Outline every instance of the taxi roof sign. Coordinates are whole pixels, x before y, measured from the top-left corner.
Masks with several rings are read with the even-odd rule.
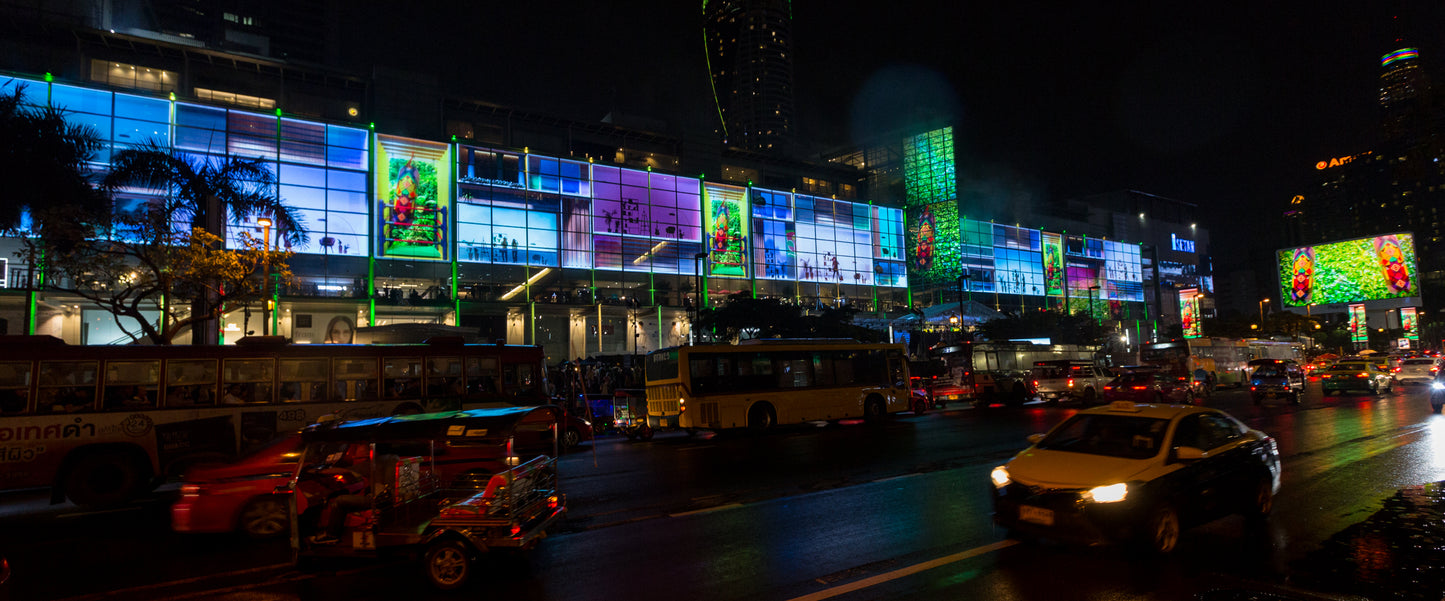
[[[1120,400],[1111,402],[1108,408],[1110,411],[1141,412],[1141,410],[1137,404],[1133,402]]]

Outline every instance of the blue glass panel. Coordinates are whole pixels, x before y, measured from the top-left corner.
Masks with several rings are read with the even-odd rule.
[[[327,174],[325,169],[282,163],[279,170],[279,179],[282,183],[308,186],[321,188],[327,186]]]
[[[181,126],[220,130],[224,130],[226,123],[226,113],[225,109],[196,105],[177,103],[176,108],[176,125]]]
[[[581,182],[573,179],[563,179],[561,182],[561,192],[566,194],[577,195],[581,193]]]
[[[328,209],[332,211],[343,211],[364,214],[368,207],[365,192],[358,192],[335,190],[331,190],[327,192],[328,202]]]
[[[223,152],[226,146],[226,135],[224,131],[186,127],[175,127],[174,148],[199,152]]]
[[[130,119],[116,118],[114,125],[114,142],[134,145],[149,142],[154,142],[162,147],[169,148],[169,128],[167,124]]]
[[[325,211],[327,202],[325,189],[282,184],[279,188],[280,195],[284,203],[288,206],[295,208],[313,209]]]
[[[329,146],[327,150],[327,165],[331,167],[358,169],[366,169],[368,166],[368,152],[363,149],[355,149],[333,146]]]
[[[329,235],[346,234],[352,234],[366,236],[368,232],[368,219],[366,214],[346,213],[334,211],[328,211],[325,230]]]
[[[101,115],[71,112],[66,112],[63,119],[69,124],[93,128],[100,139],[109,142],[112,138],[112,118],[107,115]]]
[[[558,217],[554,214],[529,211],[527,214],[527,227],[535,229],[546,229],[554,231],[558,228]]]
[[[51,90],[51,105],[68,111],[107,115],[112,115],[112,92],[83,88],[60,84],[53,84]]]
[[[163,99],[153,98],[117,93],[114,97],[115,116],[161,123],[170,123],[170,101]]]
[[[332,169],[327,171],[327,186],[333,189],[346,190],[362,192],[366,192],[367,176],[365,172],[357,172]]]

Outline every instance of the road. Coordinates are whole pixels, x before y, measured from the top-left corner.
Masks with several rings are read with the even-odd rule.
[[[1380,397],[1357,395],[1322,397],[1315,382],[1299,407],[1272,400],[1256,407],[1242,390],[1221,392],[1208,401],[1278,439],[1285,475],[1273,517],[1265,528],[1249,527],[1243,518],[1227,518],[1187,531],[1176,555],[1150,559],[1122,549],[1083,549],[1046,544],[1016,544],[990,523],[987,472],[1024,446],[1027,434],[1044,431],[1077,409],[1067,405],[987,409],[957,408],[897,417],[881,425],[850,423],[790,428],[763,436],[666,433],[647,443],[607,438],[562,459],[560,471],[571,509],[565,525],[525,557],[491,557],[483,573],[487,596],[516,599],[687,599],[691,601],[838,599],[1185,599],[1220,586],[1326,595],[1340,591],[1299,589],[1296,564],[1333,534],[1367,518],[1400,487],[1445,480],[1445,416],[1431,415],[1423,389],[1399,389]],[[120,601],[132,599],[299,599],[474,598],[479,590],[437,595],[426,590],[417,566],[403,562],[354,566],[315,575],[292,571],[285,541],[254,542],[227,535],[181,535],[168,531],[166,508],[174,493],[161,492],[150,499],[107,513],[87,513],[68,506],[47,507],[27,497],[6,499],[0,512],[0,544],[16,568],[15,598]]]

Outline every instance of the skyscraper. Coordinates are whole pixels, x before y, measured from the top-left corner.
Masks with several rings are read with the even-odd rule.
[[[720,120],[720,132],[727,145],[765,153],[787,155],[792,149],[794,134],[794,89],[791,44],[791,0],[704,0],[705,36],[708,64]]]
[[[1379,98],[1382,120],[1382,133],[1387,140],[1407,135],[1412,128],[1411,124],[1417,120],[1428,89],[1428,82],[1419,64],[1419,51],[1409,47],[1396,50],[1381,57],[1380,93]]]

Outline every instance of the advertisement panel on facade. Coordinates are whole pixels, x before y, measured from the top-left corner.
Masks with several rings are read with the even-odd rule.
[[[1368,330],[1366,312],[1364,304],[1352,304],[1348,305],[1349,318],[1348,327],[1352,342],[1357,343],[1366,343],[1368,340]]]
[[[1043,261],[1045,288],[1046,294],[1050,296],[1059,296],[1063,294],[1065,268],[1061,235],[1044,232],[1042,236],[1043,244]]]
[[[708,265],[710,275],[728,277],[747,277],[747,245],[749,225],[745,188],[708,183],[704,188],[705,243],[709,251]]]
[[[1279,283],[1285,306],[1304,307],[1309,305],[1356,302],[1420,296],[1413,236],[1407,232],[1281,250],[1277,252]]]
[[[908,212],[908,227],[907,248],[909,272],[919,283],[942,283],[951,282],[961,273],[959,259],[959,223],[955,201],[945,201],[924,206]]]
[[[375,156],[375,197],[378,232],[378,257],[432,260],[448,260],[448,207],[451,196],[451,168],[450,149],[449,145],[378,134]]]
[[[1181,327],[1186,338],[1198,338],[1203,336],[1200,309],[1200,299],[1201,295],[1198,289],[1192,288],[1178,291],[1181,316]]]
[[[1419,327],[1417,309],[1413,307],[1400,308],[1400,313],[1401,327],[1404,333],[1404,337],[1412,341],[1419,341]]]

